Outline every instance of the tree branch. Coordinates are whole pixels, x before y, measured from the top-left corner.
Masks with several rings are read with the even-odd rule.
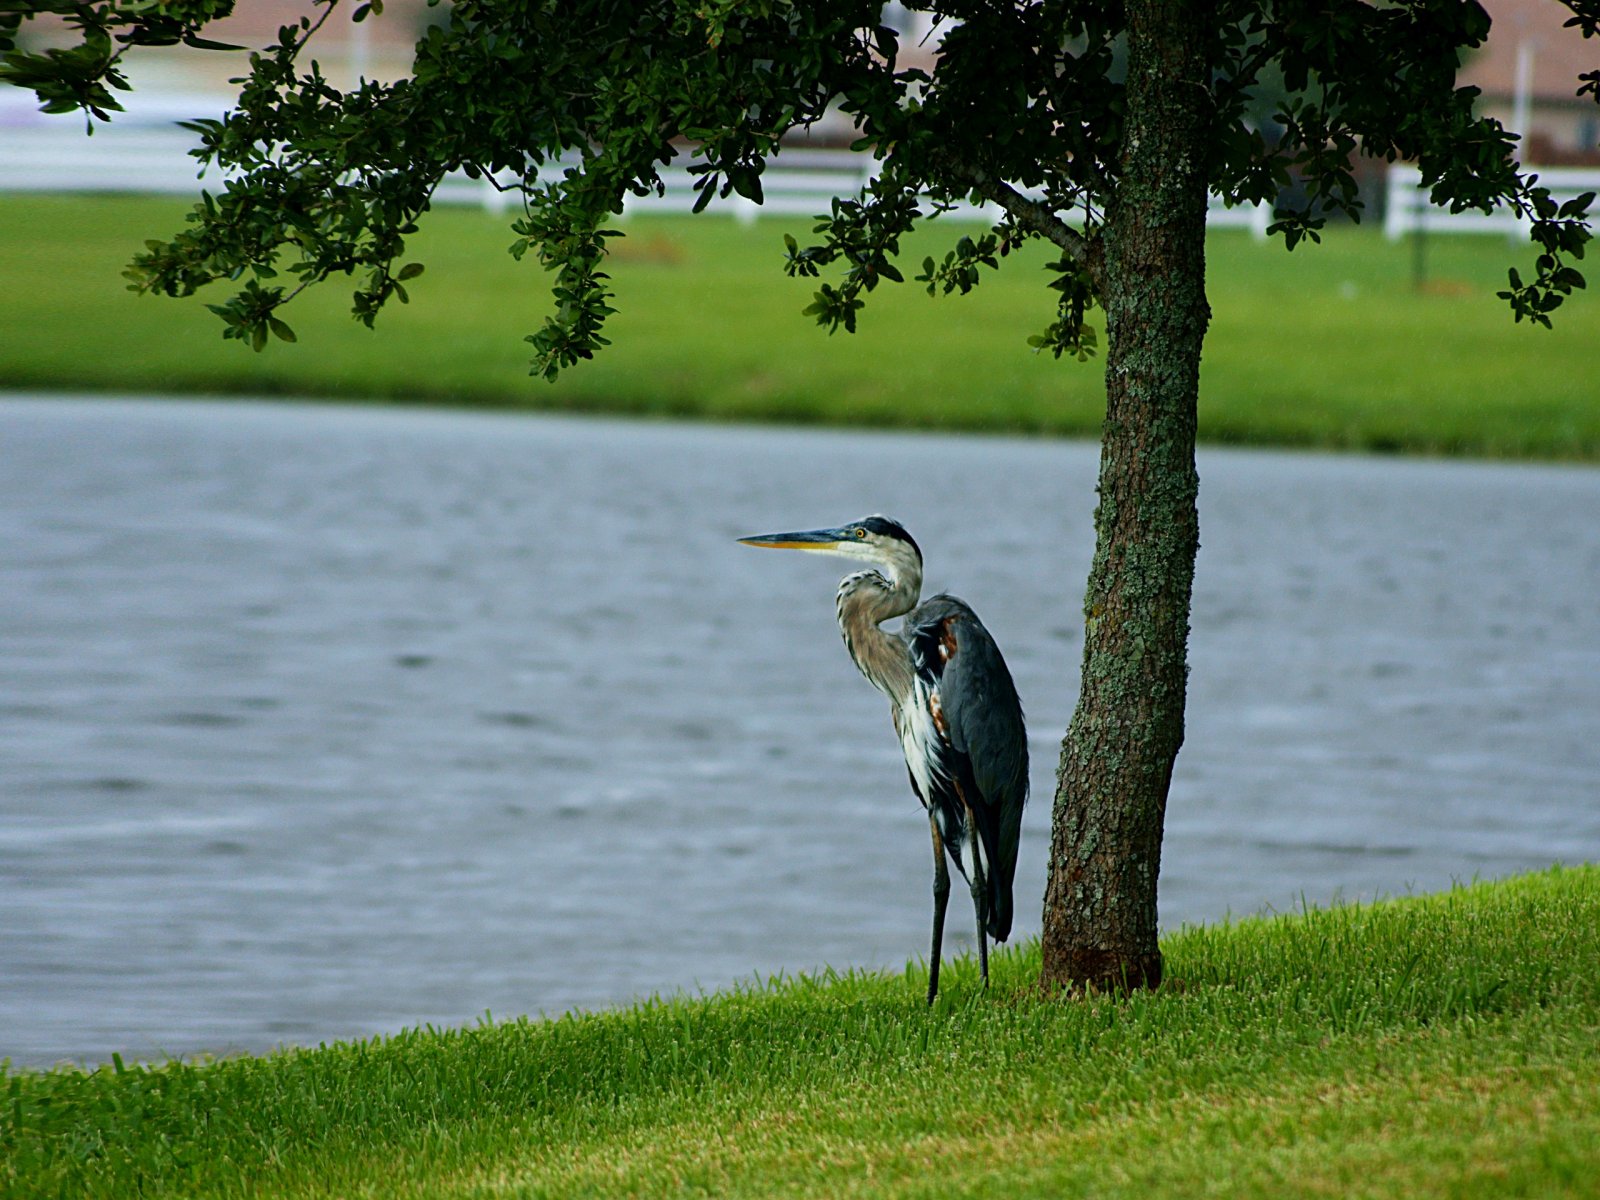
[[[973,192],[1002,208],[1018,225],[1046,239],[1061,248],[1069,259],[1093,274],[1095,269],[1091,238],[1071,227],[1046,205],[1031,199],[1003,181],[989,177],[981,168],[947,163],[954,174],[968,184]]]

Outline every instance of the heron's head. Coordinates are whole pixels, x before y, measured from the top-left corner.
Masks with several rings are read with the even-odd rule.
[[[922,556],[916,542],[899,522],[881,515],[873,515],[841,526],[804,531],[767,534],[741,538],[740,543],[760,547],[813,551],[864,561],[882,569],[894,581],[922,579]]]

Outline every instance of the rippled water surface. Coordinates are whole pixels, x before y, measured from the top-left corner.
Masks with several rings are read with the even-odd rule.
[[[927,583],[971,600],[1006,651],[1030,717],[1034,792],[1017,883],[1020,933],[1037,932],[1056,747],[1075,698],[1096,450],[1081,443],[760,430],[294,405],[0,401],[0,1054],[18,1062],[245,1049],[606,1002],[822,965],[899,965],[926,948],[929,844],[881,700],[849,665],[832,619],[841,562],[739,548],[735,536],[887,511],[911,527],[928,556]],[[1202,454],[1202,542],[1195,602],[1188,740],[1172,787],[1161,901],[1166,926],[1312,901],[1419,889],[1600,856],[1600,471],[1213,451]]]

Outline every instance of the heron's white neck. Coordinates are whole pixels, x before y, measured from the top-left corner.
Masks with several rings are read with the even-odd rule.
[[[881,629],[881,622],[907,613],[917,604],[921,583],[921,571],[913,564],[901,564],[885,573],[873,569],[848,576],[841,583],[837,597],[838,620],[848,652],[863,676],[898,705],[911,697],[915,673],[908,645],[901,639]]]

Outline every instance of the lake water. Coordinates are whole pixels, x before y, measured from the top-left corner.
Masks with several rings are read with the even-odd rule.
[[[846,564],[737,547],[736,536],[888,512],[908,524],[927,554],[927,583],[973,602],[1007,654],[1029,715],[1034,793],[1018,872],[1018,933],[1037,933],[1056,751],[1076,694],[1097,451],[1086,443],[797,431],[288,405],[9,399],[0,414],[0,1054],[18,1064],[238,1050],[618,1002],[649,992],[718,987],[782,969],[898,965],[924,952],[930,911],[928,841],[882,701],[849,664],[833,621],[833,589]],[[1600,470],[1220,451],[1202,453],[1202,540],[1193,621],[1189,735],[1173,782],[1160,897],[1163,925],[1418,889],[1600,857]],[[951,920],[949,949],[970,945],[966,922]]]

